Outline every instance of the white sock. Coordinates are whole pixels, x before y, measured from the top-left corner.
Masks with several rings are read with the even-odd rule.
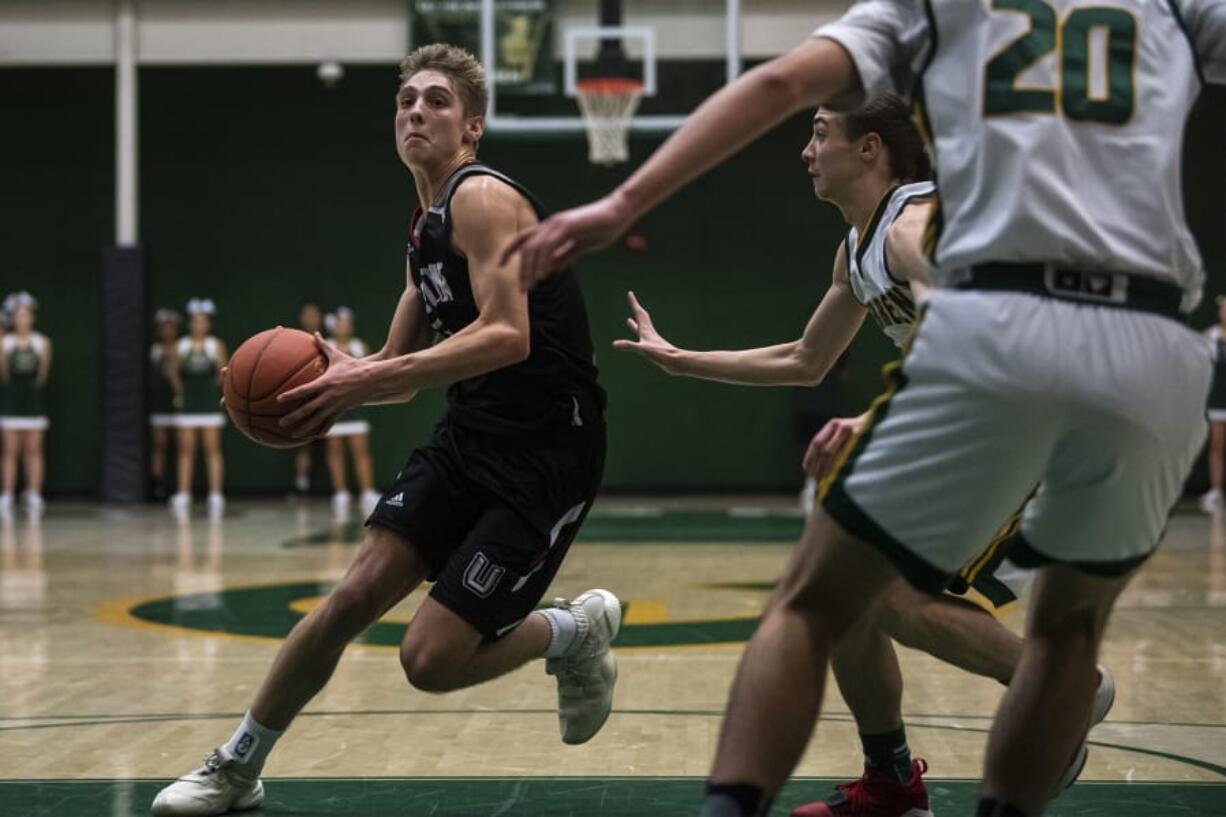
[[[226,744],[221,747],[220,751],[223,756],[233,759],[240,764],[248,767],[257,774],[262,768],[269,753],[283,732],[270,729],[260,724],[247,712],[238,728]]]
[[[554,658],[564,656],[576,642],[578,634],[578,626],[574,615],[570,610],[561,608],[546,608],[537,612],[545,617],[551,628],[551,640],[545,654],[545,658]]]

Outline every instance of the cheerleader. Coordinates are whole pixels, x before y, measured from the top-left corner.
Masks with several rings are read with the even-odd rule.
[[[0,466],[0,515],[8,515],[12,510],[19,458],[24,471],[25,487],[22,500],[29,515],[40,516],[44,505],[42,491],[44,468],[43,444],[45,431],[49,424],[45,408],[44,391],[51,367],[52,349],[50,339],[34,330],[37,302],[27,291],[11,294],[5,301],[4,310],[10,315],[12,331],[4,335],[0,345],[0,380],[4,385],[4,402],[0,409],[0,430],[3,436],[3,451]]]
[[[186,516],[190,508],[194,459],[198,442],[203,447],[208,481],[208,508],[210,515],[219,516],[224,509],[223,484],[223,460],[221,448],[221,431],[226,419],[220,408],[221,390],[220,373],[227,361],[226,348],[222,341],[211,335],[211,320],[216,308],[211,300],[194,298],[187,305],[189,333],[178,341],[178,369],[182,392],[182,401],[176,416],[177,439],[178,491],[170,500],[170,508],[179,516]]]
[[[333,499],[334,516],[344,519],[348,516],[351,499],[347,486],[345,455],[345,445],[347,440],[361,493],[360,500],[364,514],[371,514],[380,497],[373,487],[373,471],[369,448],[369,422],[360,408],[343,415],[326,434],[326,458],[334,490]],[[363,357],[369,353],[365,343],[354,336],[354,312],[347,307],[342,306],[324,320],[331,336],[328,341],[331,346],[353,357]]]
[[[168,489],[165,478],[165,462],[171,430],[176,424],[175,410],[182,394],[182,385],[179,369],[178,345],[181,319],[179,313],[171,309],[159,309],[154,317],[157,340],[150,349],[150,360],[152,391],[150,422],[152,433],[152,442],[150,470],[156,498],[165,500]]]

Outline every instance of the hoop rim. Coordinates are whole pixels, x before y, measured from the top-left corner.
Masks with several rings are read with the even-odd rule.
[[[577,80],[575,84],[576,90],[580,93],[590,95],[615,95],[635,93],[641,93],[646,86],[642,81],[630,78],[612,77],[597,77]]]

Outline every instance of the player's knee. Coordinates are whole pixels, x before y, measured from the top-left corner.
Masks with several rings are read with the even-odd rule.
[[[406,678],[411,686],[420,691],[430,693],[443,693],[453,691],[461,686],[455,672],[455,663],[444,653],[426,646],[407,643],[401,646],[400,659]]]
[[[1028,625],[1027,639],[1051,645],[1058,650],[1066,650],[1079,648],[1091,648],[1097,644],[1105,627],[1108,610],[1100,610],[1089,605],[1064,612],[1059,615],[1033,615]]]
[[[854,625],[864,611],[863,606],[849,604],[837,594],[823,592],[820,583],[806,583],[783,587],[776,600],[776,604],[780,610],[798,615],[805,621],[813,639],[834,643]]]
[[[930,626],[929,617],[930,611],[925,599],[915,604],[906,604],[903,594],[887,592],[873,611],[880,628],[894,640],[905,646],[913,646],[922,639],[922,633]]]

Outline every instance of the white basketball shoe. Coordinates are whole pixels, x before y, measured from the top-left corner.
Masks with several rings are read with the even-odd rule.
[[[575,617],[578,630],[574,643],[567,655],[546,659],[546,671],[557,678],[559,726],[563,742],[572,745],[582,744],[591,739],[603,726],[611,711],[613,693],[618,674],[616,662],[610,647],[620,628],[621,606],[619,599],[607,590],[596,589],[587,591],[568,603],[561,599],[555,600],[555,606],[570,611]]]
[[[22,494],[23,502],[27,515],[34,518],[41,517],[45,508],[45,503],[41,494],[31,491],[27,491]]]
[[[1106,667],[1098,665],[1099,685],[1095,693],[1092,708],[1089,730],[1103,721],[1114,704],[1116,693],[1114,679]],[[1074,757],[1072,762],[1060,780],[1056,789],[1057,796],[1076,782],[1088,759],[1088,744],[1083,741]]]
[[[352,495],[347,491],[338,491],[333,494],[331,503],[334,520],[343,522],[347,520],[349,516],[352,500]]]
[[[190,514],[191,498],[191,494],[187,492],[177,492],[171,496],[168,502],[168,506],[174,516],[179,519],[186,519]]]
[[[158,793],[152,804],[152,813],[157,817],[204,817],[257,808],[264,802],[264,788],[258,776],[250,777],[242,773],[240,764],[215,750],[205,760],[202,767],[181,777]]]

